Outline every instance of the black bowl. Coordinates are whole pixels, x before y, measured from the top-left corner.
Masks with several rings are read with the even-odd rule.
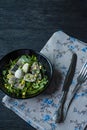
[[[13,98],[20,99],[24,99],[34,97],[42,93],[49,85],[51,81],[53,73],[53,70],[52,65],[47,57],[42,54],[41,53],[31,49],[18,49],[20,50],[16,50],[9,53],[0,60],[0,88],[4,93]],[[45,85],[43,90],[42,91],[38,91],[38,92],[32,95],[28,95],[24,97],[20,96],[18,96],[13,93],[8,92],[4,85],[4,82],[2,72],[7,66],[9,64],[10,60],[14,60],[20,56],[22,55],[31,55],[29,56],[34,55],[38,58],[38,61],[45,67],[47,76],[48,78],[48,83]]]

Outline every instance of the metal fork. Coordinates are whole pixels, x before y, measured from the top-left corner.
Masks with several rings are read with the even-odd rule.
[[[77,83],[73,91],[72,92],[71,96],[70,97],[67,101],[67,106],[64,106],[63,115],[63,117],[62,120],[63,118],[62,122],[65,120],[67,113],[72,102],[75,96],[77,91],[80,89],[81,85],[81,84],[85,82],[87,78],[87,61],[86,61],[83,66],[77,78]]]

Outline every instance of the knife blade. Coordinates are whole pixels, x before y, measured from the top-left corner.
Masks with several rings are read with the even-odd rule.
[[[63,111],[64,106],[67,96],[69,89],[73,79],[75,71],[77,60],[77,54],[75,53],[73,53],[70,65],[67,72],[64,82],[62,90],[62,95],[60,101],[57,115],[56,122],[59,123],[63,122],[64,120],[64,109]]]

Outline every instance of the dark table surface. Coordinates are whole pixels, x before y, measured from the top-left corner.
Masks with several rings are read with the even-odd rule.
[[[85,0],[35,0],[0,0],[0,59],[7,53],[16,49],[23,48],[29,48],[34,49],[38,51],[40,51],[47,41],[51,36],[53,33],[59,30],[63,30],[64,32],[85,42],[87,42],[87,1]],[[0,91],[0,130],[34,130],[34,128],[30,126],[24,121],[11,111],[4,107],[1,102],[2,98],[4,95],[4,93]]]

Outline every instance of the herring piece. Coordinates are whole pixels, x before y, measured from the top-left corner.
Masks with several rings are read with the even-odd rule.
[[[30,59],[26,57],[28,56],[22,55],[17,62],[17,63],[19,66],[25,64],[23,63],[27,63],[29,60]]]
[[[27,73],[29,68],[29,64],[27,63],[25,63],[22,68],[23,72]]]
[[[13,76],[9,78],[8,83],[13,85],[16,79],[15,76]]]
[[[14,72],[20,67],[16,64],[9,70],[12,74],[16,73]]]
[[[40,73],[40,68],[38,63],[36,62],[34,62],[31,67],[31,70],[32,74],[33,74],[38,73],[36,74]]]
[[[36,79],[35,75],[28,73],[24,76],[24,80],[30,82],[34,82]]]
[[[19,70],[16,70],[15,75],[15,77],[19,79],[23,77],[23,71],[21,69],[17,69]]]

